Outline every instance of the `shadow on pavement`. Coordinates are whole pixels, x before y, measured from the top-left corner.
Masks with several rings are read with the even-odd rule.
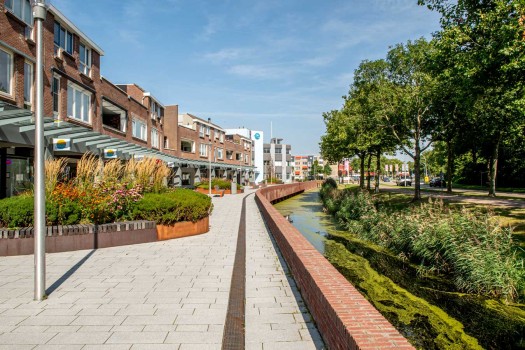
[[[57,289],[83,265],[94,253],[97,249],[93,249],[85,256],[73,266],[63,275],[50,286],[46,289],[46,295],[48,296],[52,293]]]

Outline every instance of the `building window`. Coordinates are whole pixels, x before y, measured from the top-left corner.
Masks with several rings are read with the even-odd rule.
[[[215,139],[219,139],[220,131],[216,130],[214,130],[214,137]]]
[[[199,134],[200,137],[204,137],[204,125],[200,125]]]
[[[210,135],[210,126],[206,126],[206,135]]]
[[[60,23],[56,22],[54,24],[54,53],[57,54],[59,48],[61,48],[68,53],[72,55],[73,53],[73,34],[65,29]]]
[[[240,153],[236,153],[236,160],[238,161],[242,160],[242,154]]]
[[[53,76],[52,85],[52,90],[53,108],[53,112],[55,116],[58,116],[60,111],[59,107],[60,83],[59,77],[55,76]]]
[[[9,53],[1,49],[0,50],[0,91],[6,93],[10,95],[12,94],[12,87],[13,65],[13,56]]]
[[[151,118],[154,119],[160,119],[164,114],[164,110],[161,106],[161,105],[154,101],[152,101],[151,106]]]
[[[218,148],[217,151],[217,155],[218,159],[223,159],[223,150],[222,148]]]
[[[220,142],[223,143],[224,141],[224,135],[221,131],[219,138]]]
[[[245,155],[245,163],[248,163],[249,159],[249,156],[247,155]]]
[[[282,149],[280,148],[275,148],[275,153],[277,154],[281,154],[282,153]]]
[[[199,153],[201,157],[206,157],[208,153],[208,145],[206,144],[202,144],[201,142],[200,147],[200,153]]]
[[[91,103],[91,94],[83,89],[69,82],[67,87],[68,99],[68,111],[67,113],[68,117],[76,119],[82,121],[86,123],[90,123]]]
[[[30,38],[32,34],[33,21],[32,14],[32,10],[31,5],[29,0],[5,0],[5,7],[17,17],[27,24],[26,33],[25,32],[26,38]]]
[[[181,140],[181,151],[184,152],[194,153],[195,152],[194,145],[195,144],[193,141],[187,140]]]
[[[159,148],[159,137],[158,130],[154,128],[152,128],[151,135],[151,146],[155,148]]]
[[[31,63],[25,62],[24,65],[24,108],[31,110],[32,104],[33,79],[33,67]]]
[[[80,44],[79,54],[80,64],[78,67],[79,71],[83,73],[89,77],[91,73],[91,50],[87,48],[85,44]]]
[[[228,160],[233,160],[233,151],[228,151],[227,149],[226,154],[226,156]]]
[[[164,137],[163,148],[165,149],[169,149],[169,142],[167,137],[165,135]]]
[[[128,120],[126,111],[103,98],[102,103],[102,121],[103,125],[113,128],[122,132],[126,132],[127,128],[127,120]]]
[[[132,136],[139,139],[146,141],[147,141],[147,127],[146,123],[142,120],[133,118],[132,121]]]

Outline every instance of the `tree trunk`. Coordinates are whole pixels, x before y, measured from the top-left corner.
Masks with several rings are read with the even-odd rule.
[[[367,190],[370,191],[371,189],[371,183],[370,170],[372,158],[372,154],[371,152],[368,156],[367,171]]]
[[[376,165],[376,169],[375,188],[375,193],[378,193],[379,191],[380,180],[381,166],[381,158],[380,160],[381,155],[381,151],[379,148],[377,151],[376,157],[377,157],[376,161],[377,161]]]
[[[360,187],[363,191],[365,188],[365,179],[364,175],[365,167],[365,161],[366,153],[362,153],[359,157],[360,157],[361,164],[360,175]]]
[[[447,189],[447,193],[452,193],[452,183],[451,181],[452,179],[453,159],[452,144],[451,140],[447,140],[447,164],[446,177]]]
[[[492,154],[489,160],[488,167],[489,188],[489,192],[488,195],[492,197],[496,197],[496,183],[497,167],[499,152],[500,137],[498,137],[498,139],[494,145],[493,144]]]
[[[413,201],[416,201],[421,199],[420,178],[420,152],[421,154],[419,140],[418,138],[415,143],[414,164],[414,196]]]

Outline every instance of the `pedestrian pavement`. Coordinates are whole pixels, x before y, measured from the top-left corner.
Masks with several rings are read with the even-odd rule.
[[[229,296],[243,198],[246,197],[246,290],[245,341],[246,349],[323,349],[324,345],[292,278],[265,225],[251,192],[213,199],[214,208],[210,221],[210,231],[205,234],[166,241],[100,249],[46,254],[48,299],[40,302],[33,300],[33,255],[9,257],[0,257],[0,349],[66,349],[71,350],[112,349],[221,349]]]

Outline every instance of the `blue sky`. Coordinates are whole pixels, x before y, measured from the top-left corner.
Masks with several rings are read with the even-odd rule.
[[[291,143],[293,154],[317,154],[319,140],[325,129],[322,117],[322,112],[340,108],[342,104],[341,96],[347,93],[354,71],[362,60],[383,58],[391,45],[424,36],[428,38],[439,28],[439,18],[437,14],[417,5],[417,0],[196,0],[51,0],[52,3],[105,51],[101,64],[101,74],[114,83],[136,83],[149,91],[166,105],[178,104],[180,113],[188,112],[203,118],[211,118],[213,122],[225,128],[242,126],[264,131],[265,143],[270,139],[270,122],[273,122],[273,136],[283,138],[286,143]]]

